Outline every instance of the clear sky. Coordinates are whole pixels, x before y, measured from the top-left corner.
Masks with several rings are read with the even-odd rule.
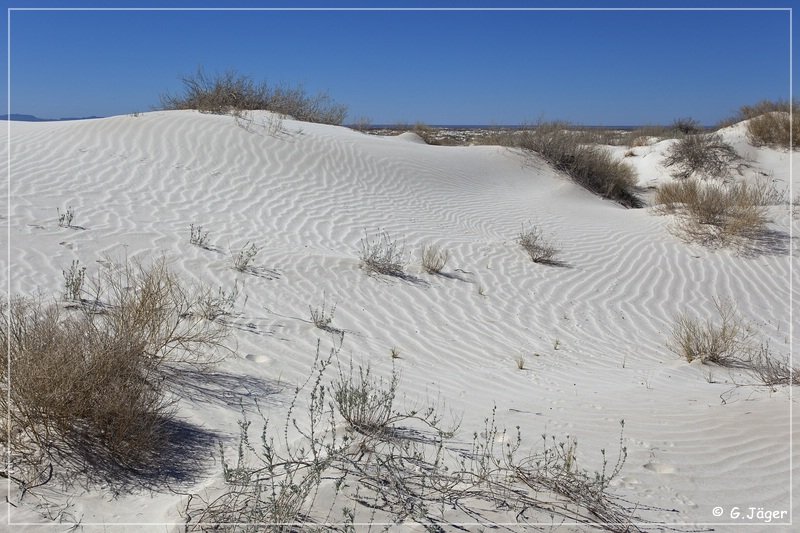
[[[232,69],[270,83],[301,84],[310,92],[324,91],[349,108],[348,121],[367,116],[373,123],[424,122],[431,124],[515,124],[543,119],[559,119],[585,124],[626,125],[668,123],[679,117],[691,117],[710,125],[734,113],[740,105],[790,96],[790,64],[789,11],[777,11],[344,11],[14,11],[10,12],[11,112],[50,118],[94,115],[105,116],[150,110],[159,104],[159,94],[180,90],[180,77],[202,66],[209,74]],[[440,6],[579,7],[794,7],[798,0],[706,1],[501,1],[438,2]],[[166,1],[91,2],[3,0],[4,7],[159,6],[189,7],[278,6],[278,2]],[[288,2],[282,5],[414,7],[436,2],[316,1]],[[2,101],[7,102],[7,87],[2,86]]]

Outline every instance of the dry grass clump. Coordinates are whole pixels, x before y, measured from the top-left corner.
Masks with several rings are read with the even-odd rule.
[[[323,298],[322,306],[320,307],[313,308],[309,305],[309,310],[311,321],[317,328],[328,331],[337,331],[331,325],[336,309],[336,305],[335,301],[331,307],[327,308],[327,298],[324,293]]]
[[[377,237],[370,237],[365,231],[365,237],[360,240],[360,247],[359,256],[361,267],[369,272],[392,276],[403,277],[405,273],[406,260],[405,245],[400,245],[394,240],[390,236],[386,231],[380,231]]]
[[[172,414],[172,407],[165,395],[166,383],[159,368],[166,362],[208,363],[214,359],[225,332],[193,314],[194,303],[162,260],[148,267],[128,264],[107,269],[95,282],[95,302],[84,301],[77,310],[65,311],[55,304],[46,305],[29,299],[15,298],[3,308],[3,319],[0,323],[0,342],[9,349],[3,351],[0,379],[10,394],[0,397],[0,409],[7,414],[12,443],[4,443],[19,454],[19,469],[24,470],[32,457],[49,457],[54,463],[68,456],[87,466],[136,469],[152,460],[166,443],[168,436],[164,429]],[[5,430],[0,441],[7,440]]]
[[[615,159],[611,153],[603,147],[581,143],[580,138],[570,131],[568,124],[557,122],[536,124],[535,128],[521,132],[511,137],[518,147],[538,153],[558,170],[565,172],[578,184],[599,195],[616,201],[628,207],[641,207],[643,202],[635,195],[636,175],[634,168],[622,161]]]
[[[796,148],[800,137],[800,120],[792,120],[792,115],[796,116],[800,109],[798,102],[794,100],[790,103],[784,100],[771,101],[765,100],[754,105],[742,106],[737,120],[749,120],[747,127],[748,138],[754,146],[776,146],[788,148],[792,142],[792,148]]]
[[[658,206],[658,211],[664,213],[677,213],[680,217],[675,229],[678,236],[688,241],[706,244],[725,244],[737,239],[755,237],[764,230],[767,220],[764,205],[769,201],[767,189],[757,184],[753,186],[743,182],[733,184],[713,183],[703,182],[694,178],[663,184],[657,188],[654,201]]]
[[[716,321],[693,318],[684,314],[677,317],[668,346],[675,353],[689,362],[699,360],[703,363],[713,363],[723,366],[730,366],[740,361],[740,354],[750,334],[738,316],[732,303],[715,299],[714,303],[718,316]]]
[[[720,366],[741,369],[750,372],[761,384],[771,387],[779,385],[800,385],[800,369],[794,368],[773,354],[768,342],[757,343],[752,340],[755,334],[751,327],[740,317],[732,303],[714,298],[717,319],[703,319],[682,314],[677,317],[672,331],[672,335],[667,344],[669,349],[688,362],[699,360],[702,364],[712,363]]]
[[[446,264],[449,258],[449,253],[437,246],[432,244],[425,244],[421,251],[421,263],[426,272],[432,274],[436,274],[440,273]]]
[[[675,167],[672,175],[677,178],[684,179],[694,175],[701,177],[720,177],[728,173],[732,163],[739,159],[738,155],[732,146],[724,141],[720,135],[715,133],[701,134],[687,135],[671,146],[667,152],[664,162],[665,167]]]
[[[175,95],[166,94],[161,96],[162,108],[171,110],[195,109],[205,113],[224,114],[253,110],[265,110],[288,116],[304,121],[338,125],[342,124],[347,112],[347,107],[336,103],[327,95],[323,93],[310,97],[302,87],[270,86],[264,82],[257,83],[250,77],[241,75],[233,71],[209,76],[200,68],[196,73],[182,77],[183,92]]]
[[[561,263],[557,259],[559,252],[558,248],[548,239],[544,235],[541,229],[534,225],[527,229],[524,226],[517,237],[518,244],[526,251],[533,262],[550,265],[557,265]]]

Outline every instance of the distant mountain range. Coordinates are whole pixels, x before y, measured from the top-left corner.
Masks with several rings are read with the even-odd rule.
[[[53,119],[47,118],[40,118],[33,115],[21,114],[12,114],[8,115],[4,114],[0,116],[0,120],[5,120],[29,122],[65,121],[80,120],[102,118],[102,117],[93,116],[85,117],[70,117]]]

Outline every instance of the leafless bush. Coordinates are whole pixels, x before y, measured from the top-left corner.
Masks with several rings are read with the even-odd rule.
[[[687,135],[671,146],[666,155],[664,162],[665,167],[676,167],[672,176],[683,179],[695,175],[699,177],[722,177],[730,171],[732,163],[739,158],[732,146],[725,142],[718,133]]]
[[[772,352],[768,343],[764,342],[750,350],[747,360],[747,365],[753,372],[760,382],[767,386],[773,387],[779,385],[800,385],[800,368],[791,368],[789,364],[778,359]]]
[[[657,212],[666,213],[677,213],[679,218],[674,230],[679,237],[690,242],[698,242],[704,244],[729,244],[741,239],[752,238],[763,232],[767,221],[764,203],[770,201],[770,194],[767,188],[742,182],[732,184],[708,183],[692,178],[680,181],[668,183],[658,187],[654,200],[658,207]]]
[[[226,291],[220,286],[216,293],[207,288],[202,289],[197,299],[196,314],[204,319],[212,321],[217,320],[222,317],[234,314],[235,306],[240,294],[238,281],[235,281],[233,287],[230,291]]]
[[[641,200],[635,195],[636,174],[633,168],[626,163],[615,159],[607,149],[599,146],[582,144],[579,138],[570,131],[568,124],[556,122],[537,124],[534,129],[527,130],[511,137],[518,147],[538,153],[558,170],[565,172],[578,184],[597,194],[616,201],[628,207],[642,207]]]
[[[681,118],[676,119],[672,122],[671,129],[676,132],[683,135],[693,135],[701,132],[702,128],[697,120],[689,117]]]
[[[406,264],[405,245],[400,245],[391,238],[387,232],[383,231],[376,237],[370,237],[365,231],[365,237],[361,239],[359,256],[362,268],[370,272],[393,276],[403,276]]]
[[[243,272],[247,271],[250,267],[256,255],[260,252],[261,248],[257,247],[255,244],[248,241],[232,258],[234,269]]]
[[[446,264],[449,258],[448,252],[432,244],[425,244],[421,251],[421,262],[424,269],[431,274],[436,274],[440,273]]]
[[[69,269],[62,272],[65,281],[64,284],[64,291],[63,296],[65,300],[75,302],[80,302],[82,297],[85,278],[86,266],[81,266],[79,260],[74,260]]]
[[[557,247],[544,236],[542,230],[538,227],[534,225],[527,229],[524,226],[517,237],[518,244],[526,251],[533,262],[544,264],[553,265],[559,264],[557,258],[559,251]]]
[[[342,123],[347,113],[347,107],[332,101],[328,95],[323,93],[310,97],[302,87],[271,86],[263,82],[257,84],[252,78],[229,71],[221,75],[208,76],[200,68],[196,73],[182,78],[183,92],[176,95],[162,95],[161,100],[163,109],[195,109],[205,113],[226,114],[236,111],[265,110],[293,117],[298,120],[338,125]]]
[[[326,309],[327,299],[324,294],[322,305],[321,307],[313,308],[309,305],[309,311],[312,323],[318,328],[324,330],[335,330],[331,326],[332,320],[333,320],[336,308],[336,304],[335,301],[330,308]]]
[[[627,454],[620,435],[620,450],[615,464],[608,465],[603,451],[603,469],[592,473],[578,467],[577,440],[570,438],[560,441],[544,435],[541,453],[520,454],[521,435],[498,430],[493,413],[473,434],[471,446],[462,440],[453,440],[453,430],[441,428],[436,409],[406,410],[395,407],[396,374],[386,381],[377,380],[364,368],[342,372],[329,386],[324,376],[336,353],[321,358],[318,351],[313,371],[304,384],[298,387],[282,430],[282,442],[268,435],[268,418],[263,414],[264,427],[258,449],[247,436],[250,422],[243,418],[237,459],[234,465],[223,456],[223,473],[228,487],[221,496],[195,504],[191,499],[185,512],[187,531],[233,531],[244,522],[259,530],[296,530],[320,524],[342,531],[352,531],[356,522],[415,523],[442,532],[448,523],[469,521],[491,525],[499,515],[523,525],[550,516],[613,531],[637,532],[635,505],[610,495],[610,481],[620,473]],[[308,394],[308,423],[300,425],[294,411],[301,403],[298,393]],[[352,414],[351,431],[341,431],[342,416]],[[288,436],[290,430],[301,434],[301,442]],[[339,397],[331,406],[328,397]],[[342,519],[335,516],[341,508]]]
[[[190,236],[189,240],[190,244],[204,248],[208,248],[208,243],[209,231],[203,231],[203,227],[200,225],[195,226],[192,222],[190,225]]]
[[[62,213],[59,208],[57,208],[58,220],[58,225],[61,227],[69,228],[74,217],[74,213],[73,208],[70,206]]]

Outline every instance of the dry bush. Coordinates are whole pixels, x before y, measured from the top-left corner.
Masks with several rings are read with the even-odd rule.
[[[251,78],[232,71],[211,76],[207,75],[200,68],[196,73],[182,78],[183,92],[175,95],[166,94],[161,96],[162,108],[170,110],[195,109],[205,113],[225,114],[253,110],[265,110],[292,117],[298,120],[328,124],[341,125],[347,113],[347,107],[336,103],[327,95],[323,93],[310,97],[302,87],[271,86],[263,82],[257,83]]]
[[[398,245],[397,241],[393,240],[387,232],[383,231],[376,237],[370,237],[365,231],[365,236],[360,242],[360,249],[359,256],[361,267],[369,272],[393,276],[403,277],[406,264],[405,248],[404,245]]]
[[[748,365],[759,381],[765,385],[771,387],[779,385],[800,385],[800,368],[792,368],[786,363],[776,358],[773,354],[768,343],[764,342],[750,351],[747,361]]]
[[[687,179],[662,185],[657,188],[654,201],[658,206],[657,212],[666,213],[676,213],[680,216],[678,224],[674,228],[679,237],[690,242],[697,242],[705,244],[724,244],[731,243],[738,239],[755,237],[763,232],[767,222],[765,204],[769,199],[768,190],[758,185],[749,185],[745,183],[727,184],[702,182],[696,179]]]
[[[743,323],[732,303],[716,299],[714,303],[718,316],[716,321],[693,318],[685,314],[677,317],[668,346],[670,350],[690,362],[698,359],[703,363],[713,363],[723,366],[735,366],[741,363],[742,355],[747,349],[747,343],[750,336],[749,330]]]
[[[673,127],[653,125],[649,125],[638,128],[626,133],[621,139],[621,143],[631,147],[646,146],[650,144],[654,138],[657,141],[668,139],[679,138],[683,135]]]
[[[671,125],[671,129],[676,132],[683,135],[690,135],[700,133],[703,129],[698,121],[689,117],[684,118],[679,118],[674,120]]]
[[[8,415],[12,449],[22,450],[22,455],[14,458],[21,470],[34,465],[26,462],[32,457],[45,457],[54,462],[64,460],[74,468],[137,469],[152,462],[169,438],[164,428],[172,414],[172,406],[165,396],[166,382],[160,368],[167,362],[208,363],[215,359],[225,331],[193,314],[194,305],[162,260],[149,267],[129,264],[110,268],[95,279],[95,300],[65,313],[57,304],[46,305],[29,299],[16,298],[3,308],[5,318],[0,325],[0,342],[7,346],[0,369],[0,379],[10,392],[0,398],[0,406]]]
[[[579,137],[569,130],[569,124],[555,122],[537,124],[534,129],[523,131],[511,137],[516,146],[539,153],[546,160],[557,169],[564,172],[580,185],[595,193],[618,202],[628,207],[642,207],[642,201],[634,194],[637,182],[635,170],[627,163],[618,160],[606,149],[599,146],[582,144]]]
[[[715,133],[688,135],[679,140],[669,148],[663,163],[665,167],[675,167],[672,176],[683,179],[695,175],[702,177],[721,177],[728,173],[732,164],[739,158],[732,146],[724,141],[720,135]]]
[[[788,148],[791,140],[793,148],[796,148],[800,137],[800,121],[792,121],[792,115],[796,115],[800,110],[798,102],[793,100],[790,105],[788,101],[783,100],[771,101],[765,100],[754,105],[742,106],[736,120],[749,120],[747,127],[748,138],[754,146],[777,146]]]
[[[524,226],[517,237],[518,244],[526,251],[533,262],[538,263],[552,265],[558,265],[561,263],[556,259],[559,252],[557,247],[548,239],[543,234],[542,230],[538,227],[534,225],[527,229]]]
[[[497,429],[494,410],[472,434],[472,441],[455,438],[455,428],[443,428],[436,407],[407,410],[396,406],[397,375],[383,381],[370,376],[368,368],[341,370],[330,384],[325,373],[337,352],[321,358],[318,351],[312,373],[296,391],[282,428],[269,428],[269,417],[260,412],[264,425],[258,447],[248,436],[250,421],[242,419],[237,462],[228,462],[223,451],[224,492],[215,498],[191,498],[185,511],[186,531],[236,531],[245,522],[256,530],[297,531],[320,525],[340,531],[353,531],[355,523],[415,524],[432,531],[444,531],[448,524],[468,522],[492,526],[501,516],[524,527],[544,519],[572,521],[605,530],[631,533],[640,531],[637,505],[611,495],[611,481],[620,473],[627,455],[620,432],[620,447],[616,462],[609,464],[602,450],[603,468],[593,473],[578,467],[577,441],[572,437],[561,441],[543,435],[541,452],[522,453],[519,427],[515,433]],[[307,416],[296,416],[294,410],[307,403]],[[308,402],[298,397],[302,391]]]
[[[431,274],[436,274],[440,273],[446,264],[449,258],[449,253],[435,245],[431,244],[425,244],[421,251],[421,262],[424,269]]]
[[[334,328],[331,325],[336,309],[336,303],[334,302],[332,306],[326,309],[327,305],[327,298],[324,293],[321,307],[313,308],[309,305],[309,310],[311,321],[317,328],[328,331],[339,331]]]

